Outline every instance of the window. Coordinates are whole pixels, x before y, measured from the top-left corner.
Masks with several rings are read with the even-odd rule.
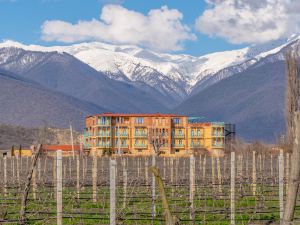
[[[194,136],[194,130],[191,130],[191,136]]]
[[[118,122],[116,123],[123,123],[124,122],[124,118],[120,117],[117,117],[116,121]]]
[[[182,122],[181,123],[181,118],[173,118],[172,121],[174,124],[181,124]]]
[[[179,143],[179,145],[182,145],[182,140],[180,138]]]
[[[136,120],[136,124],[144,124],[144,118],[142,117],[138,117],[134,120]]]
[[[179,131],[179,135],[182,135],[183,134],[181,128]]]
[[[197,129],[197,135],[200,136],[201,134],[201,130],[199,129]]]
[[[180,150],[178,149],[177,149],[175,150],[177,154]]]

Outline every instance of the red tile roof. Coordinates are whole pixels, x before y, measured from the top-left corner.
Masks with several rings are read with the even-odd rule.
[[[72,145],[43,145],[42,148],[45,151],[55,151],[59,150],[66,151],[72,151]],[[80,145],[74,145],[74,151],[80,151]]]
[[[103,116],[120,117],[152,117],[185,117],[184,115],[172,114],[155,113],[140,114],[138,113],[112,113],[108,112],[106,113],[98,114],[90,116],[87,116],[88,119],[88,117],[99,116]]]

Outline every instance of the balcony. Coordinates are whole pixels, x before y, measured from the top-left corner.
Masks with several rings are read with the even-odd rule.
[[[91,137],[93,135],[90,133],[84,132],[84,137]]]
[[[105,144],[103,143],[99,143],[95,146],[98,148],[110,148],[111,146],[111,144],[109,143]]]
[[[111,122],[110,121],[104,122],[98,121],[96,125],[99,126],[111,126]]]
[[[191,136],[192,138],[203,137],[203,133],[199,133],[201,132],[197,133],[191,133]]]
[[[128,133],[115,133],[115,137],[120,137],[118,136],[123,137],[128,137]]]
[[[122,144],[121,146],[120,144],[120,148],[128,148],[129,147],[128,144]],[[115,147],[113,148],[118,149],[119,147],[117,143],[116,143]]]
[[[184,133],[180,134],[179,133],[175,133],[175,135],[173,132],[172,137],[175,138],[184,138],[185,137]]]
[[[218,148],[223,148],[224,147],[224,143],[213,143],[212,146]]]
[[[137,148],[148,148],[148,145],[146,144],[135,144],[134,147]]]
[[[100,137],[111,137],[111,133],[109,132],[99,132],[95,134],[97,135],[95,136]]]
[[[175,148],[184,148],[186,146],[183,144],[172,144],[172,147]]]
[[[148,137],[148,134],[147,133],[139,132],[140,133],[137,132],[133,135],[136,137]]]
[[[224,132],[213,132],[212,135],[214,137],[224,137]]]
[[[190,146],[192,148],[203,148],[203,145],[196,143],[191,143]]]

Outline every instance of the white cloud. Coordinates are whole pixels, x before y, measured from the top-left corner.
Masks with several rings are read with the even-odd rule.
[[[208,7],[200,17],[196,21],[196,29],[205,34],[212,36],[217,36],[225,39],[232,43],[238,44],[245,43],[262,43],[290,36],[292,34],[300,32],[300,0],[206,0]]]
[[[89,21],[80,21],[75,24],[58,20],[45,21],[42,27],[42,39],[46,41],[55,41],[71,43],[81,41],[103,41],[111,43],[124,44],[134,44],[161,51],[175,51],[183,48],[183,43],[188,40],[194,40],[196,37],[185,24],[182,23],[183,14],[175,9],[170,9],[165,6],[159,9],[150,10],[146,16],[138,12],[129,10],[119,5],[105,5],[102,9],[100,20],[97,19],[93,19]]]

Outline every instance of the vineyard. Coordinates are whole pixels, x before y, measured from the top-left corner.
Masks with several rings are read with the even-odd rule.
[[[62,224],[165,224],[165,213],[161,198],[162,192],[159,188],[150,169],[154,162],[152,157],[117,157],[113,158],[78,155],[74,157],[61,157],[58,153],[58,157],[42,156],[38,157],[36,166],[34,167],[25,212],[26,224],[57,224],[60,217]],[[171,214],[175,217],[179,224],[272,224],[278,224],[282,215],[286,193],[288,189],[287,180],[289,176],[290,153],[282,153],[265,154],[253,151],[240,154],[234,152],[223,157],[218,158],[207,155],[192,156],[188,158],[177,158],[155,157],[155,165],[159,169]],[[5,157],[0,159],[0,180],[1,184],[0,203],[0,224],[20,224],[20,212],[23,193],[33,159],[28,157]],[[300,218],[300,208],[297,204],[295,219]]]

